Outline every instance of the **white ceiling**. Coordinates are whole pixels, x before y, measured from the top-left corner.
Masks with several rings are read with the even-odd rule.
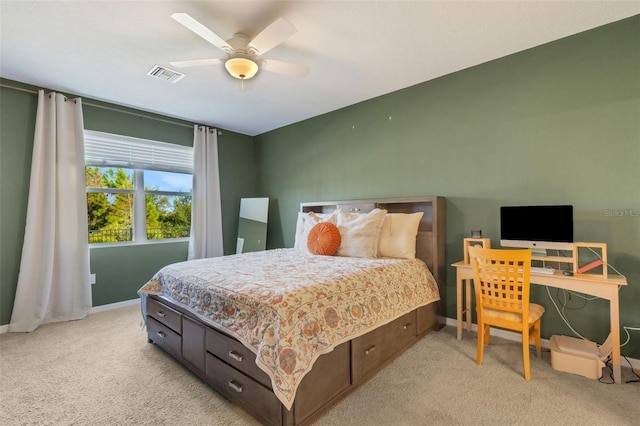
[[[0,1],[0,77],[209,125],[250,135],[255,135],[551,41],[640,13],[640,1],[473,1],[45,1]],[[223,65],[179,69],[187,76],[174,84],[149,77],[145,73],[156,64],[175,69],[168,62],[198,58],[225,57],[224,53],[170,18],[173,12],[186,12],[226,40],[239,30],[252,37],[278,17],[283,17],[297,27],[297,33],[263,56],[269,58],[305,64],[311,67],[311,74],[301,79],[260,71],[254,80],[252,90],[240,91],[237,82],[225,72]]]

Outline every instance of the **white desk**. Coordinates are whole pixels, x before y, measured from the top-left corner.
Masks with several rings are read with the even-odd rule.
[[[624,277],[617,276],[605,278],[601,276],[584,275],[564,276],[559,270],[552,275],[530,273],[530,283],[574,291],[599,297],[608,300],[610,304],[610,323],[613,348],[611,356],[615,383],[621,384],[620,349],[619,302],[619,286],[628,284]],[[457,338],[462,339],[463,314],[466,314],[467,331],[471,331],[471,281],[473,277],[473,270],[471,265],[460,261],[451,265],[456,268],[457,302]]]

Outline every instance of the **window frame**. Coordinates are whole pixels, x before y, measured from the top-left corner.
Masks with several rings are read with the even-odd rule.
[[[146,199],[147,195],[172,196],[190,196],[193,204],[193,188],[189,191],[173,191],[146,189],[144,182],[144,171],[155,171],[186,174],[193,176],[193,147],[135,138],[121,135],[85,130],[85,167],[114,168],[127,169],[133,171],[133,189],[117,188],[87,187],[85,182],[86,193],[121,194],[133,194],[132,241],[89,243],[89,247],[111,247],[135,245],[171,243],[188,241],[189,237],[155,239],[147,239],[146,213]],[[163,147],[171,151],[171,146],[175,146],[178,158],[178,163],[174,168],[171,163],[171,158],[162,160],[158,163],[143,157],[139,153],[134,153],[128,161],[123,161],[121,154],[117,159],[101,158],[94,152],[87,153],[87,140],[101,144],[107,143],[122,147],[128,145],[137,148],[147,146],[152,148]],[[185,154],[190,150],[191,157],[187,166]]]

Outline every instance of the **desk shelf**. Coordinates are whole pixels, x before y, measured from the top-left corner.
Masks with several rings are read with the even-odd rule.
[[[478,246],[487,249],[491,249],[491,242],[489,238],[464,238],[463,243],[463,252],[464,256],[463,258],[465,263],[469,265],[470,261],[468,251],[469,246]]]
[[[573,272],[577,273],[581,266],[584,266],[584,259],[580,259],[580,253],[581,249],[586,249],[595,253],[598,259],[602,261],[601,266],[601,272],[594,275],[598,275],[607,278],[607,243],[595,243],[575,242],[570,256],[548,256],[532,255],[532,261],[549,262],[554,262],[568,264],[572,267]],[[593,272],[589,272],[589,274],[593,274]],[[601,252],[598,255],[597,251]]]

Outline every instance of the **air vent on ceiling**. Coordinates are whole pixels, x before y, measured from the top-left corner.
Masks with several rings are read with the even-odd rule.
[[[171,70],[162,66],[155,64],[147,73],[147,75],[163,80],[173,83],[175,83],[185,76],[185,74]]]

